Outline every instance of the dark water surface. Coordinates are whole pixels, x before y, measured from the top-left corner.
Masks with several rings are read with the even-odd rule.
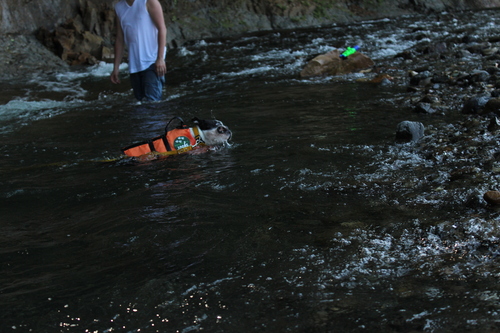
[[[497,33],[498,11],[374,21],[350,26],[268,34],[221,41],[203,41],[169,53],[170,74],[164,103],[136,105],[126,84],[116,88],[108,82],[109,64],[60,75],[39,76],[3,87],[11,94],[0,107],[1,234],[0,239],[0,332],[399,332],[496,331],[500,318],[497,219],[484,212],[470,212],[463,206],[462,187],[449,194],[423,179],[423,171],[434,168],[408,145],[394,145],[395,126],[402,120],[417,120],[435,128],[460,116],[458,110],[443,116],[418,115],[404,104],[406,90],[400,85],[373,85],[356,81],[362,74],[302,81],[297,75],[310,57],[336,48],[359,43],[375,61],[383,61],[416,44],[422,34],[431,36],[474,32],[485,35]],[[220,119],[234,131],[231,146],[198,155],[182,155],[147,163],[118,160],[120,147],[160,134],[167,121],[174,116]]]

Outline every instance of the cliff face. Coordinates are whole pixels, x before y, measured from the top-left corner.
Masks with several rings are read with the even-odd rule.
[[[169,34],[169,42],[171,46],[179,45],[188,40],[210,37],[218,37],[262,30],[283,29],[302,27],[405,14],[430,11],[457,10],[500,7],[500,0],[330,0],[193,0],[189,1],[167,0],[160,0],[164,10]],[[0,34],[22,34],[31,33],[40,28],[52,30],[69,19],[81,16],[84,21],[93,21],[95,32],[105,39],[109,39],[108,29],[113,23],[109,14],[116,0],[0,0]]]
[[[178,47],[187,41],[206,38],[222,37],[265,30],[288,29],[348,22],[407,14],[435,11],[451,11],[500,7],[500,0],[192,0],[188,1],[170,0],[160,0],[164,10],[168,31],[168,47]],[[16,57],[23,49],[22,45],[13,48],[11,44],[15,40],[23,40],[30,45],[31,54],[38,43],[34,36],[55,54],[69,64],[88,63],[112,56],[114,21],[113,4],[118,0],[0,0],[0,48],[6,40],[11,48],[0,59],[0,66],[13,65],[6,73],[15,69],[17,65]],[[20,35],[24,38],[11,38]]]

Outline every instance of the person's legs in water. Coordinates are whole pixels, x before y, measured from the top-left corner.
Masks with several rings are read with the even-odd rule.
[[[145,70],[140,72],[131,74],[130,78],[132,86],[136,99],[140,101],[157,101],[161,100],[162,96],[162,92],[165,81],[165,77],[158,77],[154,69],[154,64]]]
[[[142,77],[141,72],[137,72],[137,73],[130,74],[130,80],[133,90],[135,98],[139,101],[141,101],[144,97],[144,93],[142,85]]]
[[[164,76],[160,77],[156,74],[154,65],[153,65],[143,72],[143,78],[144,100],[147,101],[160,101],[162,98],[162,93],[163,87],[165,80]]]

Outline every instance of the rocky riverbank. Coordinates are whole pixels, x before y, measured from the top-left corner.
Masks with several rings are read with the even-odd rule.
[[[3,50],[0,53],[0,70],[1,74],[0,81],[21,80],[27,77],[32,73],[37,72],[63,71],[68,69],[68,64],[51,52],[33,35],[15,34],[0,36],[0,48]]]
[[[379,84],[401,85],[406,91],[405,96],[399,99],[397,103],[416,112],[425,114],[429,117],[443,117],[456,120],[443,127],[435,128],[431,126],[425,129],[425,136],[417,142],[404,147],[418,153],[424,158],[422,163],[410,164],[417,174],[427,175],[419,181],[427,187],[425,199],[443,201],[443,195],[449,196],[449,202],[461,202],[473,208],[500,205],[500,193],[490,192],[483,198],[488,191],[500,189],[498,183],[500,176],[500,148],[498,143],[500,138],[500,37],[496,35],[486,35],[480,36],[471,30],[471,34],[464,34],[458,31],[432,39],[423,33],[421,43],[396,55],[376,64],[371,75],[375,77],[386,76]],[[418,185],[409,183],[410,188]]]

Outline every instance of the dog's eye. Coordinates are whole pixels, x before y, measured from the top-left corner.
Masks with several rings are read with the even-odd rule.
[[[221,126],[217,128],[217,132],[221,134],[223,134],[227,132],[227,129],[224,127]]]

